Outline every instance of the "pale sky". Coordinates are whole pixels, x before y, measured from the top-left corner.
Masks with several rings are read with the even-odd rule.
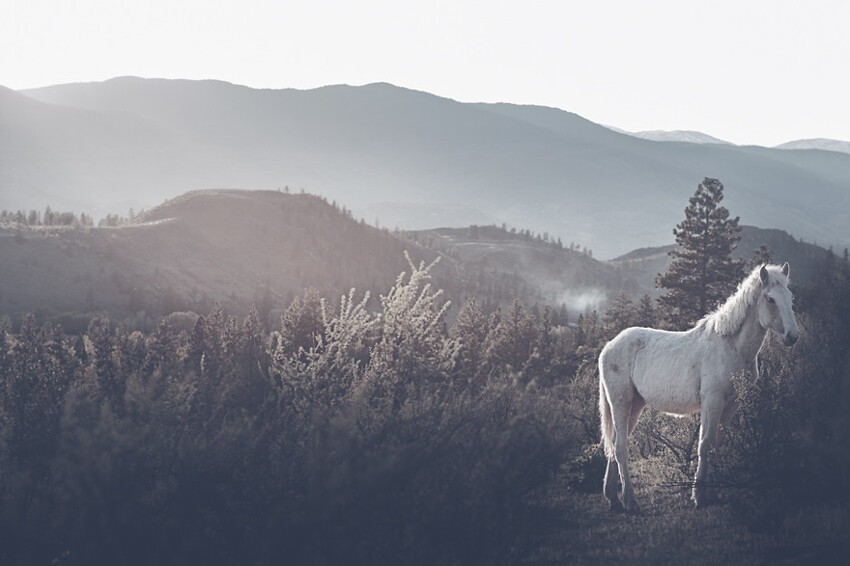
[[[325,85],[387,82],[464,101],[511,102],[552,106],[575,112],[591,120],[629,130],[692,129],[740,144],[773,145],[795,139],[820,137],[850,140],[850,1],[720,0],[693,3],[686,0],[506,2],[491,0],[405,2],[401,0],[298,1],[220,0],[0,0],[0,85],[15,89],[124,76],[215,79],[262,88],[312,88]]]

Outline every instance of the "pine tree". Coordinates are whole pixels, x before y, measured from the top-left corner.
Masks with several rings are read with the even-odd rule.
[[[610,306],[606,311],[604,315],[604,323],[607,334],[613,337],[626,328],[632,325],[634,316],[633,314],[634,308],[633,302],[629,296],[621,290],[615,297]]]
[[[471,298],[460,311],[455,322],[450,331],[449,336],[447,356],[450,369],[454,375],[461,376],[471,380],[477,375],[481,367],[484,354],[484,344],[488,334],[487,317],[477,302],[475,298]]]
[[[116,351],[114,333],[108,318],[98,318],[91,320],[87,330],[87,334],[91,347],[91,356],[89,360],[95,375],[100,393],[113,404],[114,409],[121,403],[124,392],[123,383],[121,378],[120,353]]]
[[[532,353],[535,343],[536,334],[535,330],[536,324],[535,318],[523,309],[518,299],[514,299],[504,317],[495,329],[488,337],[489,346],[487,356],[494,365],[505,367],[514,372],[522,372]]]
[[[656,324],[656,312],[654,307],[652,298],[648,294],[644,294],[641,298],[635,310],[635,314],[634,325],[642,327],[654,327]]]
[[[321,311],[321,301],[319,291],[311,287],[306,289],[303,298],[296,297],[281,317],[281,328],[280,333],[282,350],[288,356],[296,356],[303,357],[316,344],[317,338],[322,336],[324,328]]]
[[[685,210],[685,219],[673,230],[678,248],[668,253],[673,258],[666,273],[657,275],[656,285],[667,290],[658,301],[672,327],[682,329],[691,325],[727,298],[735,289],[743,274],[743,261],[731,258],[731,254],[741,237],[738,217],[730,218],[728,209],[720,205],[723,198],[723,185],[718,179],[706,178],[698,187]]]
[[[203,361],[207,342],[208,330],[205,317],[199,316],[190,335],[187,347],[187,361],[190,368],[194,370],[199,374],[203,372]]]

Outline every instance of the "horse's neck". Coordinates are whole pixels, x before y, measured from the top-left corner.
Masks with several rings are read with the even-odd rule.
[[[756,305],[752,305],[748,310],[746,317],[738,332],[732,336],[736,352],[741,357],[741,361],[745,364],[755,359],[757,354],[763,343],[767,332],[759,323],[757,309]]]

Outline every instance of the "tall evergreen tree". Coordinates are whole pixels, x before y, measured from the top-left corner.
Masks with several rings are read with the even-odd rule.
[[[719,204],[723,198],[723,185],[718,179],[706,178],[698,187],[685,210],[685,218],[673,231],[676,238],[677,248],[669,253],[673,258],[666,272],[657,276],[656,285],[667,290],[658,300],[671,327],[682,329],[691,325],[719,304],[734,291],[743,275],[743,261],[731,258],[731,254],[741,237],[738,217],[730,218],[729,210]]]
[[[532,354],[535,343],[536,334],[535,330],[536,322],[534,317],[523,309],[518,299],[514,299],[504,317],[495,329],[488,337],[489,347],[487,356],[493,364],[509,367],[511,371],[518,372],[522,371]]]
[[[605,311],[604,318],[605,328],[608,334],[612,337],[616,336],[619,332],[633,324],[634,316],[634,304],[630,297],[624,292],[620,291],[613,300],[610,307]]]
[[[484,353],[484,346],[488,331],[487,316],[478,304],[475,298],[471,298],[460,311],[455,322],[450,331],[447,349],[448,364],[453,375],[464,376],[470,379],[478,375],[481,367]]]
[[[635,316],[634,325],[642,327],[654,327],[656,323],[656,311],[654,307],[652,298],[647,294],[643,294],[635,309]]]
[[[323,336],[324,328],[320,295],[317,289],[311,287],[306,289],[303,298],[295,297],[280,319],[281,327],[280,333],[282,350],[288,356],[304,357],[309,350],[315,345],[318,338]]]

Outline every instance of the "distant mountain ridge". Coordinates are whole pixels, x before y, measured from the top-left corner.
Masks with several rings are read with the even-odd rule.
[[[146,207],[189,190],[224,186],[304,189],[344,203],[359,217],[406,229],[491,223],[527,226],[587,245],[599,257],[615,257],[638,245],[663,245],[698,183],[707,176],[720,178],[727,187],[725,205],[745,223],[781,228],[811,240],[842,245],[850,242],[850,156],[833,152],[805,152],[715,144],[657,143],[614,132],[571,113],[552,108],[503,104],[467,104],[382,83],[360,87],[336,86],[309,90],[259,90],[218,82],[123,78],[98,83],[72,84],[3,94],[0,115],[0,208],[42,208],[46,204],[106,211]]]
[[[850,142],[823,138],[815,138],[811,139],[796,140],[784,143],[774,147],[779,149],[796,150],[816,150],[831,151],[845,153],[850,153]]]
[[[704,144],[716,144],[733,145],[732,143],[709,135],[701,132],[689,130],[674,130],[670,131],[660,130],[653,130],[651,131],[644,131],[632,132],[631,135],[647,140],[665,142],[680,142]]]

